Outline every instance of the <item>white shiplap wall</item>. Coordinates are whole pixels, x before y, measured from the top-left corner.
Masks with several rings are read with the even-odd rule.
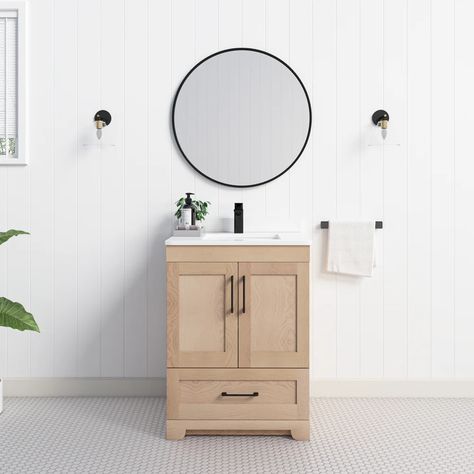
[[[0,293],[23,302],[35,314],[42,329],[41,335],[0,331],[0,374],[12,377],[115,376],[136,377],[165,375],[165,270],[163,241],[172,230],[172,202],[187,190],[213,202],[214,217],[231,217],[234,201],[244,201],[246,216],[300,221],[313,236],[312,365],[313,377],[378,378],[474,377],[473,240],[472,204],[474,197],[470,110],[474,109],[474,63],[472,56],[474,4],[469,0],[36,0],[29,1],[29,167],[0,167],[0,229],[15,228],[31,230],[32,236],[13,239],[0,249]],[[187,70],[197,61],[216,50],[238,46],[263,48],[287,61],[305,82],[313,104],[314,126],[310,143],[296,166],[278,180],[256,189],[238,190],[218,186],[197,175],[179,156],[170,137],[169,112],[174,91]],[[378,266],[374,278],[360,280],[321,273],[326,234],[318,229],[319,220],[336,218],[384,220],[384,231],[378,231]],[[373,146],[380,138],[370,123],[371,112],[383,106],[391,115],[387,147]],[[92,116],[101,107],[112,111],[113,123],[104,133],[104,147],[95,146]]]

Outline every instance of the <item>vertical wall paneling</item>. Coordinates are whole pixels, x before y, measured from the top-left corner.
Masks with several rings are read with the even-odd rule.
[[[44,376],[53,377],[53,341],[54,319],[53,252],[54,248],[53,232],[54,198],[52,166],[53,162],[53,131],[54,115],[52,106],[53,102],[53,81],[54,69],[53,48],[54,40],[52,6],[53,0],[42,3],[35,2],[29,5],[29,15],[36,20],[30,23],[29,40],[28,45],[30,53],[29,72],[36,80],[30,83],[29,128],[30,140],[29,145],[30,165],[30,206],[31,218],[30,222],[31,268],[31,303],[30,310],[35,317],[41,330],[41,334],[30,334],[30,375],[34,377]],[[0,262],[2,261],[1,250],[4,246],[0,248]],[[0,223],[0,229],[5,227]]]
[[[7,216],[6,212],[7,206],[7,170],[5,167],[0,170],[0,229],[7,229]],[[0,247],[0,294],[6,294],[7,290],[7,249],[4,245]],[[8,365],[7,356],[7,335],[8,333],[6,328],[0,328],[0,372],[4,374],[6,373]]]
[[[242,0],[242,46],[265,50],[266,46],[266,0]]]
[[[102,229],[101,220],[101,150],[95,135],[93,116],[100,108],[100,98],[101,50],[100,45],[102,3],[92,0],[82,0],[77,2],[78,14],[77,24],[78,32],[78,48],[77,71],[78,76],[77,93],[77,122],[78,126],[77,139],[78,160],[77,167],[77,197],[78,268],[77,272],[78,316],[77,342],[78,348],[77,375],[82,376],[101,376],[101,294],[100,290],[101,274],[101,233]],[[104,142],[107,135],[104,130]],[[59,353],[54,357],[62,357]],[[55,42],[60,40],[55,37]]]
[[[55,1],[54,30],[54,85],[55,99],[52,104],[55,122],[53,165],[54,174],[54,276],[54,309],[55,313],[54,344],[54,374],[58,376],[75,376],[77,372],[77,278],[77,167],[78,161],[77,142],[74,138],[77,133],[77,12],[75,0]],[[60,358],[55,356],[62,353]]]
[[[7,215],[8,201],[8,168],[4,167],[0,167],[0,225],[2,230],[7,229],[8,223]],[[8,291],[8,269],[7,265],[8,259],[8,248],[3,244],[0,248],[0,294],[5,295]],[[0,328],[0,367],[1,373],[6,374],[8,367],[8,330],[5,328]]]
[[[405,377],[407,373],[407,162],[406,141],[407,117],[407,3],[396,0],[384,0],[384,69],[384,105],[390,116],[389,142],[384,147],[384,217],[384,264],[383,268],[384,276],[383,296],[384,300],[384,377]]]
[[[101,0],[101,30],[99,46],[101,62],[99,74],[100,98],[97,108],[108,110],[112,116],[112,122],[103,132],[103,143],[100,149],[101,230],[100,234],[101,262],[100,284],[101,310],[101,376],[122,376],[124,372],[124,254],[125,243],[124,238],[125,221],[124,210],[125,195],[124,182],[125,178],[124,127],[124,12],[124,0]]]
[[[36,0],[28,6],[28,108],[30,163],[27,167],[0,167],[0,230],[15,227],[31,231],[31,236],[17,237],[0,248],[0,293],[24,303],[39,320],[41,334],[18,333],[0,328],[0,374],[4,376],[165,376],[166,294],[164,240],[172,232],[174,201],[189,190],[212,202],[209,229],[232,229],[233,202],[244,202],[247,231],[258,221],[262,231],[271,222],[286,228],[302,222],[302,231],[312,234],[312,378],[384,378],[474,377],[474,343],[471,300],[474,226],[470,217],[473,197],[470,120],[463,113],[473,108],[472,19],[474,5],[468,0],[68,0]],[[197,174],[180,155],[172,139],[169,119],[172,101],[180,81],[196,62],[217,50],[241,46],[267,50],[289,63],[303,80],[313,103],[312,137],[301,159],[289,172],[270,184],[251,189],[235,189],[218,185]],[[384,219],[384,229],[376,232],[376,266],[372,279],[337,276],[324,272],[328,231],[319,229],[319,221],[335,219]],[[103,107],[114,117],[100,142],[96,139],[92,115]],[[370,116],[378,108],[387,109],[391,118],[385,143]]]
[[[196,2],[193,0],[173,0],[171,3],[172,8],[171,15],[171,56],[172,78],[172,96],[175,96],[177,88],[187,73],[195,63],[195,18]],[[183,158],[175,146],[172,147],[172,198],[174,202],[186,192],[194,192],[196,188],[196,173]],[[218,208],[219,203],[217,201],[214,208]]]
[[[7,228],[8,223],[7,220],[7,186],[8,182],[7,177],[7,167],[0,168],[0,227],[2,230]],[[6,294],[8,286],[7,275],[7,261],[8,255],[6,246],[0,246],[0,294],[2,295]],[[6,373],[8,365],[7,354],[7,335],[8,333],[6,328],[0,328],[0,372],[4,374]]]
[[[432,317],[432,377],[448,377],[454,375],[454,235],[455,228],[454,215],[454,135],[455,128],[454,101],[454,0],[431,0],[431,38],[432,42],[431,87],[431,139],[432,169],[432,227],[431,231]]]
[[[360,130],[358,123],[360,115],[360,77],[359,73],[360,61],[360,2],[352,0],[338,0],[337,5],[337,98],[337,172],[338,184],[337,188],[338,218],[349,220],[360,217]],[[360,366],[359,305],[360,307],[359,282],[352,277],[338,276],[337,287],[338,325],[337,329],[338,365],[338,375],[345,377],[355,377],[359,375]]]
[[[266,0],[242,0],[242,35],[241,42],[242,46],[265,50],[266,48]],[[265,198],[266,194],[265,189],[265,185],[243,190],[243,200],[245,208],[245,216],[258,222],[265,213]]]
[[[171,233],[172,222],[170,209],[174,206],[171,194],[171,175],[172,145],[169,127],[169,113],[172,95],[171,60],[171,0],[157,2],[149,0],[148,9],[148,93],[147,115],[148,119],[148,228],[148,293],[147,315],[148,339],[148,377],[165,376],[166,369],[166,346],[165,342],[166,326],[166,266],[163,242]]]
[[[3,171],[5,182],[0,177],[0,184],[4,185],[4,194],[0,193],[0,199],[4,200],[7,206],[2,210],[4,214],[4,223],[9,228],[23,229],[28,230],[30,226],[30,210],[29,206],[30,180],[30,170],[23,171],[20,167],[10,167]],[[22,301],[28,308],[30,304],[30,256],[31,242],[27,236],[9,240],[7,250],[3,255],[5,259],[6,284],[4,289],[7,297],[15,301]],[[7,361],[6,374],[18,373],[22,376],[28,375],[30,371],[30,364],[29,349],[30,335],[9,330],[7,333],[5,345],[5,357]],[[5,72],[7,76],[9,58],[5,59]]]
[[[148,144],[148,74],[147,54],[148,26],[148,0],[141,0],[137,2],[125,2],[125,70],[124,127],[125,176],[125,199],[124,203],[125,217],[125,315],[124,326],[125,360],[124,375],[129,376],[147,376],[147,316],[148,260],[147,256],[148,236]]]
[[[319,377],[337,377],[337,288],[335,276],[324,272],[327,243],[327,232],[319,228],[319,221],[337,218],[337,164],[336,160],[337,146],[337,92],[336,88],[337,60],[336,40],[338,26],[337,21],[336,3],[332,0],[323,0],[313,4],[313,107],[314,115],[312,144],[313,174],[313,225],[314,229],[312,253],[312,284],[313,288],[311,333],[313,358],[312,375]]]
[[[361,1],[360,24],[360,92],[359,96],[360,104],[359,118],[360,136],[360,217],[373,221],[381,219],[383,215],[383,186],[384,152],[379,128],[374,127],[371,118],[373,112],[384,107],[383,86],[384,82],[383,67],[384,32],[383,27],[383,3],[378,0]],[[383,248],[384,232],[376,231],[376,268],[372,278],[364,278],[360,282],[360,377],[379,377],[383,375]]]
[[[472,93],[472,86],[474,79],[474,63],[472,59],[472,45],[474,32],[472,26],[472,2],[464,0],[456,0],[455,7],[455,137],[455,277],[455,375],[461,377],[472,377],[474,373],[474,346],[473,341],[474,325],[472,305],[473,288],[471,270],[474,264],[474,253],[471,248],[474,240],[474,221],[470,218],[472,211],[472,136],[468,122],[462,118],[465,110],[471,110],[474,106],[474,97]]]
[[[7,273],[8,281],[6,289],[6,296],[14,301],[19,301],[30,307],[30,268],[29,264],[30,252],[29,236],[22,236],[9,240],[7,250]],[[29,229],[29,170],[24,176],[20,167],[12,167],[8,170],[7,201],[8,205],[6,222],[9,228],[24,229]],[[29,373],[29,346],[30,334],[10,330],[7,334],[7,356],[8,366],[6,371],[7,377],[16,374],[26,377]]]
[[[219,50],[242,46],[242,0],[233,0],[231,3],[226,0],[219,0],[218,7],[218,40]],[[219,185],[218,192],[219,192],[218,211],[221,218],[232,220],[231,229],[233,229],[233,211],[235,202],[243,202],[244,191],[238,188],[234,188],[226,186]]]
[[[407,296],[408,326],[407,330],[408,366],[408,375],[412,377],[421,377],[431,373],[431,182],[431,119],[420,119],[420,112],[431,118],[431,0],[407,3],[408,32],[407,55],[407,92],[408,96],[407,127],[407,162],[408,166],[407,181],[407,284],[408,292]]]
[[[267,51],[279,57],[287,63],[291,63],[290,52],[290,0],[266,0],[266,47]],[[290,173],[286,173],[280,178],[265,185],[266,195],[266,216],[271,217],[278,217],[282,219],[288,218],[290,213]]]
[[[28,307],[30,306],[30,244],[28,236],[22,236],[9,240],[6,252],[7,272],[8,281],[6,287],[6,296],[13,301],[19,301]],[[20,167],[12,167],[7,170],[8,183],[7,188],[7,207],[6,220],[8,228],[23,229],[29,229],[30,225],[29,212],[29,169],[24,176]],[[8,364],[6,372],[7,376],[14,374],[21,376],[28,376],[30,369],[29,346],[30,334],[9,330],[7,333],[6,356]]]
[[[307,59],[308,51],[311,55],[313,42],[312,33],[312,2],[307,0],[296,2],[290,2],[290,23],[289,27],[290,33],[290,45],[289,62],[304,84],[309,96],[312,102],[312,62]],[[289,172],[289,213],[293,220],[299,224],[306,235],[310,235],[312,228],[312,211],[313,207],[312,190],[312,139],[311,137],[302,155]]]
[[[219,50],[219,7],[218,0],[195,1],[195,56],[194,60],[197,62]],[[195,174],[195,190],[197,199],[211,202],[210,211],[209,215],[206,219],[205,225],[215,222],[219,212],[219,187],[206,178],[199,174]]]

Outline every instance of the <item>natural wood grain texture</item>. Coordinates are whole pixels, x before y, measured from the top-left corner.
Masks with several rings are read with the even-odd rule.
[[[234,298],[237,294],[237,265],[230,263],[169,263],[168,268],[168,367],[235,367],[237,363],[237,303],[234,299],[234,313],[231,313],[231,277],[234,276]]]
[[[225,274],[217,275],[200,274],[202,275],[194,275],[179,275],[178,279],[179,315],[179,340],[180,350],[194,352],[221,352],[225,350]]]
[[[309,440],[309,420],[197,420],[167,420],[167,433],[166,438],[170,440],[178,440],[184,438],[187,434],[191,435],[195,434],[220,435],[246,435],[250,434],[263,435],[277,435],[290,434],[296,440]]]
[[[184,425],[182,424],[176,423],[168,420],[167,422],[166,431],[166,439],[169,440],[179,440],[184,438],[186,434],[186,429]]]
[[[262,381],[258,380],[252,381],[225,381],[217,380],[213,381],[191,380],[180,381],[180,399],[181,403],[198,404],[208,403],[225,404],[251,404],[255,405],[262,404],[296,403],[296,381]],[[221,392],[236,393],[250,393],[257,392],[260,394],[256,397],[222,397]]]
[[[212,436],[277,436],[291,436],[291,430],[186,430],[186,435],[189,436],[197,435]]]
[[[167,246],[166,253],[168,262],[309,262],[309,246],[226,246],[189,246]]]
[[[214,434],[241,434],[251,432],[282,434],[291,432],[296,439],[305,439],[305,426],[293,425],[271,427],[260,425],[261,420],[307,420],[309,416],[308,369],[285,369],[281,367],[308,367],[308,310],[309,300],[308,263],[284,263],[289,256],[297,257],[293,247],[243,247],[236,252],[236,247],[199,247],[177,246],[172,254],[167,247],[168,267],[168,367],[197,367],[193,368],[169,368],[167,390],[168,426],[167,439],[182,439],[187,428],[195,434],[210,432]],[[187,425],[172,423],[176,420],[250,420],[252,425],[237,426],[203,425]],[[237,366],[237,340],[240,344],[240,365],[267,367],[258,369],[233,368],[227,369],[210,368]],[[253,257],[268,258],[267,249],[277,263],[244,263]],[[234,314],[230,314],[230,277],[234,275]],[[222,393],[250,393],[258,392],[258,396],[226,397]],[[246,279],[246,312],[243,313],[244,290],[243,279],[244,275]],[[200,262],[176,262],[176,260],[200,258]],[[228,261],[234,258],[241,263],[219,263],[223,257]],[[202,262],[208,256],[212,262]],[[205,248],[205,255],[199,252]]]
[[[308,408],[309,399],[308,378],[308,371],[304,369],[168,369],[167,403],[168,409],[168,419],[251,419],[255,420],[270,419],[307,419],[309,415]],[[259,397],[236,397],[232,399],[221,396],[222,391],[234,392],[259,392]]]
[[[310,428],[309,423],[305,423],[307,424],[302,424],[295,427],[291,429],[291,435],[294,440],[301,441],[306,441],[310,439]]]
[[[309,272],[308,265],[304,263],[239,263],[239,367],[308,367],[309,361]],[[243,314],[243,279],[244,275],[246,280],[245,290],[246,308]],[[296,338],[292,339],[292,328],[296,333]],[[257,284],[253,283],[255,277]]]
[[[251,319],[251,351],[274,351],[293,352],[297,350],[296,337],[296,298],[297,292],[295,275],[253,275],[249,287],[253,312],[258,316]]]

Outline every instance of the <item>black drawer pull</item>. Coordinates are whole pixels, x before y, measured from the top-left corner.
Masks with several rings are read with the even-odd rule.
[[[246,309],[246,281],[245,274],[242,278],[243,286],[243,312],[245,315]]]
[[[223,392],[222,391],[221,396],[226,397],[255,397],[259,396],[259,392],[245,393],[233,393]]]

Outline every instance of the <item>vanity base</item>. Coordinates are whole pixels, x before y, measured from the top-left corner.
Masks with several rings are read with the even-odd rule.
[[[171,440],[178,440],[182,439],[187,435],[209,435],[213,436],[222,435],[291,435],[293,439],[302,441],[309,440],[309,420],[167,420],[167,426],[166,439]]]

